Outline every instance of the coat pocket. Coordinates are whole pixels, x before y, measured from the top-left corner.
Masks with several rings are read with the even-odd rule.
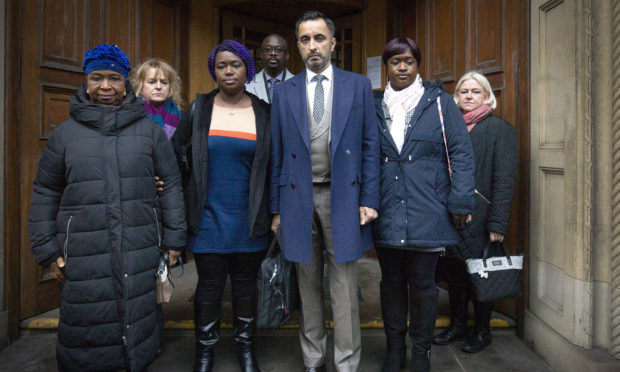
[[[281,174],[279,178],[278,186],[284,186],[288,184],[288,175],[285,174]]]
[[[63,256],[65,264],[67,263],[68,259],[68,255],[69,251],[68,250],[69,246],[70,232],[70,228],[73,217],[73,215],[70,215],[66,225],[66,232],[65,239],[63,247]]]
[[[155,223],[157,235],[158,248],[161,248],[161,235],[160,230],[159,219],[157,214],[157,210],[156,208],[152,208],[154,216]]]

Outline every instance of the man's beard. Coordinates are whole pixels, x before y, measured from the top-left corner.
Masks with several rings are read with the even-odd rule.
[[[311,61],[310,58],[312,57],[308,57],[308,58],[304,60],[305,64],[313,69],[320,69],[326,66],[328,63],[331,57],[331,53],[330,53],[325,57],[319,55],[318,54],[319,60],[315,61]]]

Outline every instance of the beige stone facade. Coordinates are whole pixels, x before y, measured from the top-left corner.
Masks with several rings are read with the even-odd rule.
[[[620,1],[595,0],[532,0],[531,5],[531,45],[530,198],[530,291],[525,320],[525,337],[556,371],[620,371],[620,252],[620,120],[620,47]]]

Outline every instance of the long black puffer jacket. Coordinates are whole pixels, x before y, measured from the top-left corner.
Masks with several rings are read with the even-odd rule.
[[[143,103],[137,99],[128,83],[126,97],[120,106],[97,105],[89,103],[84,84],[71,100],[71,117],[54,130],[43,153],[34,185],[29,222],[31,248],[39,265],[48,266],[60,256],[64,256],[66,281],[62,288],[58,332],[57,359],[59,369],[66,371],[112,370],[125,369],[131,371],[144,370],[154,359],[160,342],[156,324],[155,276],[160,254],[160,244],[166,249],[179,249],[185,246],[186,227],[180,176],[172,148],[163,130],[145,114]],[[158,198],[153,178],[157,174],[167,185]]]

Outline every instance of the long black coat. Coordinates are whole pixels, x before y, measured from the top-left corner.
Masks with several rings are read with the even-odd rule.
[[[59,257],[64,255],[66,282],[62,288],[58,331],[57,362],[63,371],[115,370],[124,368],[131,371],[144,369],[154,360],[159,343],[159,333],[156,326],[155,276],[160,254],[159,241],[166,248],[182,248],[185,244],[185,222],[180,176],[171,146],[163,130],[145,114],[142,102],[137,100],[128,84],[127,97],[120,106],[96,105],[89,102],[84,85],[71,100],[71,117],[54,130],[43,153],[35,181],[29,220],[31,248],[38,263],[47,266]],[[166,188],[158,197],[153,178],[157,174],[166,184]]]
[[[200,230],[200,219],[203,212],[207,190],[208,150],[208,136],[213,109],[214,99],[219,90],[216,89],[207,94],[197,94],[196,99],[190,106],[188,112],[184,113],[182,120],[171,140],[173,144],[183,179],[183,187],[186,209],[188,232],[197,236]],[[249,209],[250,237],[255,238],[262,236],[270,231],[271,221],[271,216],[269,212],[269,167],[271,147],[270,116],[270,105],[251,93],[246,92],[251,99],[256,123],[256,147],[250,175],[249,194]]]
[[[489,240],[489,232],[495,232],[505,234],[508,223],[515,182],[515,172],[517,157],[517,137],[515,129],[506,121],[494,115],[489,115],[475,126],[470,135],[475,157],[475,180],[476,190],[492,203],[487,203],[480,195],[476,195],[474,212],[472,216],[472,222],[464,228],[459,230],[460,240],[460,251],[463,258],[481,258]]]

